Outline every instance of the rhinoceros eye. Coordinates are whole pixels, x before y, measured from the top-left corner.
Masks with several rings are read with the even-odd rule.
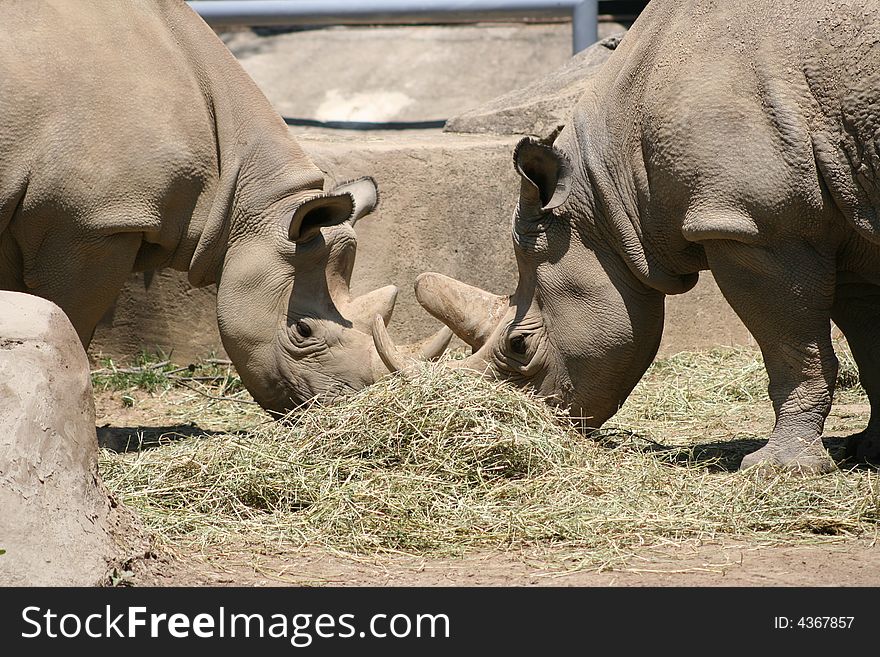
[[[524,335],[520,334],[510,338],[509,342],[511,349],[514,353],[520,354],[522,355],[527,353],[527,347],[526,340]]]
[[[295,324],[295,330],[301,337],[306,338],[311,337],[312,333],[312,329],[306,322],[302,320],[298,320]]]

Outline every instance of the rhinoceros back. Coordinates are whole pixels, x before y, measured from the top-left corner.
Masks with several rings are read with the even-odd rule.
[[[108,208],[131,208],[132,214],[112,212],[121,226],[95,226],[99,229],[156,230],[163,203],[167,202],[169,186],[202,186],[216,166],[212,120],[206,103],[203,83],[164,22],[161,9],[173,3],[123,2],[90,3],[22,0],[0,4],[0,184],[2,209],[19,194],[23,176],[27,178],[27,209],[35,217],[43,214],[39,208],[76,209],[66,215],[86,221],[106,214]]]
[[[653,0],[591,83],[593,91],[581,101],[591,123],[582,125],[585,134],[604,122],[614,135],[647,133],[656,160],[659,152],[680,181],[695,188],[681,195],[704,193],[710,206],[724,193],[733,207],[742,207],[741,201],[759,198],[763,207],[771,208],[797,194],[811,208],[821,203],[817,169],[835,203],[853,227],[870,241],[880,242],[880,54],[880,1],[866,0]]]
[[[0,4],[0,288],[22,289],[22,281],[8,270],[39,267],[41,246],[63,221],[80,235],[143,234],[143,241],[135,267],[141,270],[170,266],[185,271],[209,218],[218,213],[210,205],[220,194],[222,171],[233,171],[247,154],[259,151],[260,177],[311,182],[320,174],[289,135],[283,121],[213,31],[180,0],[91,0],[86,3],[67,0],[12,0]]]

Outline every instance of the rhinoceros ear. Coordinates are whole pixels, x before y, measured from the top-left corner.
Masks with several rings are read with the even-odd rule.
[[[520,207],[524,215],[537,217],[563,204],[568,198],[571,188],[571,167],[567,156],[555,147],[526,136],[518,144],[514,152],[514,164],[521,177]]]
[[[340,224],[351,219],[355,211],[355,198],[349,193],[323,195],[308,200],[302,203],[293,211],[288,228],[288,236],[291,241],[302,243],[311,240],[319,234],[321,228]]]
[[[356,180],[344,183],[336,187],[333,191],[334,194],[350,194],[354,200],[355,205],[351,220],[352,224],[365,216],[375,210],[379,201],[379,196],[377,186],[375,180],[371,177],[367,176]]]

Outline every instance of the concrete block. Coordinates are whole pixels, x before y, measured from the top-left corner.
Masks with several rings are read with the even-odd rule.
[[[61,309],[42,298],[14,292],[0,292],[0,547],[7,552],[0,556],[0,586],[90,586],[106,583],[112,566],[126,560],[141,537],[130,516],[105,489],[97,470],[98,448],[88,361],[74,329]]]
[[[402,342],[427,336],[440,325],[417,304],[412,288],[416,276],[423,271],[436,271],[499,293],[511,292],[516,284],[516,270],[510,238],[510,218],[517,196],[519,182],[511,161],[517,136],[461,135],[431,131],[414,134],[350,135],[298,134],[299,141],[319,166],[331,174],[331,184],[367,174],[375,176],[381,193],[378,211],[356,224],[359,243],[352,283],[353,293],[360,294],[390,283],[402,288],[389,331]],[[113,310],[97,330],[90,353],[118,356],[159,348],[181,362],[223,351],[216,327],[214,289],[190,290],[183,273],[164,271],[151,276],[133,275]],[[668,298],[663,353],[722,344],[747,344],[751,337],[720,294],[710,274],[704,273],[698,287],[683,296]]]

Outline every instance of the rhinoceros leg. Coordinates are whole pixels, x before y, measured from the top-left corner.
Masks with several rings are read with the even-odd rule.
[[[858,366],[860,381],[868,396],[871,404],[871,415],[867,428],[862,432],[851,437],[847,444],[847,458],[876,464],[880,462],[880,287],[866,283],[851,283],[838,286],[832,317],[846,337]]]
[[[825,419],[830,410],[838,363],[833,350],[830,333],[830,318],[834,295],[835,268],[833,256],[822,256],[809,245],[786,239],[784,247],[771,248],[752,246],[732,240],[712,240],[703,243],[710,267],[725,297],[757,341],[762,351],[770,382],[768,390],[776,415],[776,423],[767,445],[745,457],[741,465],[742,469],[761,463],[809,473],[827,472],[836,468],[822,443],[821,436]]]
[[[27,292],[50,300],[62,308],[76,330],[84,347],[88,347],[97,324],[118,294],[132,270],[142,237],[140,233],[125,233],[84,237],[73,237],[60,230],[46,239],[41,246],[31,270],[25,277]]]

